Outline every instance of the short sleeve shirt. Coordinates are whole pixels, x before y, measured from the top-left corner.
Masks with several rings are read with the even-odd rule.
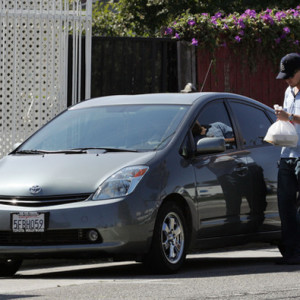
[[[284,102],[283,107],[284,110],[291,114],[300,115],[300,91],[296,96],[294,93],[291,87],[288,87],[285,92]],[[296,158],[300,157],[300,124],[295,124],[295,128],[297,132],[299,137],[298,144],[296,147],[283,147],[281,153],[281,157],[286,158]]]
[[[206,135],[209,137],[209,136],[214,137],[218,137],[231,138],[233,137],[233,133],[232,128],[220,122],[214,122],[216,123],[212,123],[208,130]]]

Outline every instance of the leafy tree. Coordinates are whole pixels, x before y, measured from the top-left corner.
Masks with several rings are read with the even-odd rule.
[[[207,0],[205,1],[200,1],[197,13],[208,12],[206,13],[214,14],[220,11],[226,14],[237,12],[238,13],[242,13],[248,9],[255,10],[259,12],[268,8],[277,8],[281,10],[285,9],[294,8],[299,4],[299,0],[284,0],[286,1],[278,0],[263,0],[265,1],[257,0]]]
[[[183,14],[189,13],[191,14],[208,13],[212,15],[219,11],[224,14],[237,13],[242,13],[248,9],[255,10],[259,12],[268,8],[272,8],[285,9],[294,8],[299,4],[299,0],[263,0],[205,0],[201,1],[193,0],[129,0],[111,1],[107,2],[102,0],[97,2],[93,11],[93,34],[97,35],[112,36],[131,36],[154,37],[162,36],[164,32],[164,28],[173,20]]]
[[[185,14],[172,21],[166,29],[165,34],[179,40],[179,39],[188,41],[193,45],[208,50],[212,53],[218,48],[227,47],[234,51],[241,51],[250,64],[255,62],[262,54],[272,62],[278,62],[283,55],[289,52],[299,52],[300,48],[300,5],[293,9],[284,10],[274,9],[267,9],[258,13],[254,10],[248,9],[242,14],[237,13],[224,15],[221,11],[212,15],[207,13],[195,14]]]

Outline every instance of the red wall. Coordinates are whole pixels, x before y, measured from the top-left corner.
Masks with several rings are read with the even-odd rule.
[[[287,86],[285,81],[276,79],[279,67],[279,61],[278,64],[278,68],[274,68],[270,63],[263,59],[260,58],[252,72],[246,63],[247,61],[243,54],[239,55],[234,53],[227,48],[221,48],[215,52],[216,61],[212,63],[211,68],[204,85],[203,84],[205,78],[211,62],[212,56],[208,51],[199,49],[197,52],[197,86],[200,91],[202,86],[204,91],[229,92],[236,93],[250,97],[272,107],[274,104],[278,104],[282,105],[285,90]]]

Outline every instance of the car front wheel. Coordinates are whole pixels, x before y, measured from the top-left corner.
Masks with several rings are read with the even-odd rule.
[[[0,258],[0,277],[10,277],[14,275],[19,269],[22,263],[22,261],[21,259],[13,258]]]
[[[158,213],[158,214],[154,231],[151,249],[145,261],[147,267],[156,273],[172,273],[177,271],[183,263],[186,255],[187,235],[187,230],[185,218],[179,206],[173,203],[165,203]]]

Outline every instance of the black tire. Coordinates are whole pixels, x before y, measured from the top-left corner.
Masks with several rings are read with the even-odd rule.
[[[181,267],[185,260],[186,254],[186,249],[188,242],[186,221],[183,213],[178,205],[169,202],[163,205],[159,211],[158,214],[154,230],[152,242],[150,250],[144,262],[146,267],[155,273],[160,273],[164,274],[175,273]]]
[[[8,258],[6,259],[0,259],[0,277],[12,277],[19,269],[22,264],[22,260],[21,259],[13,258]]]

